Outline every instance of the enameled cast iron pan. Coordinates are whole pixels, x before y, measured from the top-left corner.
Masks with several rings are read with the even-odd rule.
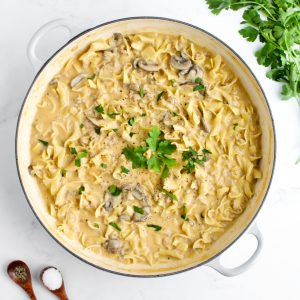
[[[108,22],[82,32],[70,40],[42,65],[35,51],[37,45],[41,37],[51,30],[57,27],[67,27],[72,34],[72,24],[62,19],[51,21],[38,30],[29,43],[28,55],[34,67],[39,70],[25,97],[19,116],[16,134],[16,157],[18,172],[21,184],[28,202],[34,213],[42,225],[53,238],[62,246],[71,253],[82,260],[100,269],[122,275],[144,277],[161,276],[179,273],[203,265],[212,267],[224,275],[233,276],[242,273],[254,262],[262,247],[262,237],[257,227],[253,222],[264,201],[271,181],[275,159],[275,136],[272,116],[264,93],[259,83],[245,62],[227,45],[209,33],[195,26],[175,20],[151,17],[135,17]],[[110,37],[115,31],[125,34],[129,33],[154,32],[176,35],[180,34],[194,42],[205,47],[213,53],[220,54],[243,84],[258,112],[262,131],[262,158],[260,164],[264,177],[256,184],[254,195],[244,212],[221,238],[206,252],[195,258],[180,260],[176,262],[156,266],[140,265],[125,265],[94,254],[85,249],[79,243],[68,239],[56,229],[53,218],[48,213],[36,181],[27,171],[30,164],[30,148],[29,143],[32,123],[36,112],[36,105],[40,100],[49,82],[55,74],[59,72],[66,61],[87,47],[88,44],[97,39]],[[244,264],[232,269],[225,268],[220,262],[220,254],[236,241],[245,232],[255,235],[257,239],[257,247],[254,253]]]

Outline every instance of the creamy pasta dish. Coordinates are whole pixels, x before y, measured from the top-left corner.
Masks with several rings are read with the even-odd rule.
[[[259,167],[261,155],[261,132],[257,113],[242,85],[219,55],[215,55],[183,37],[152,33],[125,35],[115,33],[111,38],[93,41],[83,52],[69,60],[51,81],[38,105],[31,136],[31,164],[29,168],[31,175],[36,177],[45,201],[58,230],[69,239],[78,241],[85,248],[97,255],[107,257],[125,264],[143,263],[151,265],[192,257],[207,250],[233,223],[242,214],[252,197],[256,182],[263,176]]]

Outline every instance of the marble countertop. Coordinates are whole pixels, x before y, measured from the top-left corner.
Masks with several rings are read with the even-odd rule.
[[[217,17],[211,15],[203,0],[170,1],[158,0],[145,1],[131,0],[33,0],[29,1],[19,0],[2,1],[0,5],[0,134],[1,139],[0,156],[1,160],[0,177],[0,262],[1,266],[0,281],[1,300],[27,299],[23,291],[13,284],[6,274],[6,266],[11,260],[21,259],[29,263],[32,272],[34,289],[39,300],[56,299],[41,286],[38,280],[38,272],[47,265],[54,265],[61,269],[70,298],[76,300],[106,299],[111,300],[138,300],[221,299],[257,299],[300,299],[299,277],[300,271],[300,239],[296,229],[300,227],[300,165],[294,165],[300,153],[300,129],[299,107],[295,101],[282,102],[279,97],[279,85],[265,78],[265,69],[257,65],[253,53],[259,44],[247,42],[237,33],[242,12],[226,12]],[[68,17],[82,30],[113,19],[142,15],[163,16],[188,22],[196,25],[212,33],[230,45],[249,64],[263,86],[270,104],[275,123],[277,140],[277,161],[273,182],[265,203],[257,219],[260,228],[264,237],[264,247],[256,263],[248,272],[233,278],[224,277],[208,267],[202,267],[172,277],[145,279],[122,277],[98,270],[78,260],[57,244],[40,225],[27,204],[17,177],[14,150],[15,127],[19,110],[26,92],[34,76],[32,68],[26,56],[26,49],[29,39],[36,30],[46,22],[59,17]],[[246,257],[254,246],[254,241],[247,235],[240,240],[225,254],[224,261],[231,267]],[[39,52],[44,59],[66,41],[65,32],[52,32],[42,42]]]

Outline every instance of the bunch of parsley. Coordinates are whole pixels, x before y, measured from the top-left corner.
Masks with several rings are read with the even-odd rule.
[[[163,138],[161,134],[160,130],[158,126],[153,126],[150,131],[147,139],[146,140],[146,146],[131,147],[127,147],[123,149],[123,153],[127,159],[132,162],[132,168],[147,168],[161,174],[162,179],[166,178],[169,173],[169,169],[177,164],[175,159],[168,156],[176,150],[176,146],[169,141]],[[146,151],[150,149],[151,151],[151,155],[149,161],[145,156]]]
[[[251,43],[258,38],[264,44],[255,54],[259,64],[271,68],[267,73],[267,77],[275,81],[283,83],[281,93],[283,101],[295,97],[300,105],[300,12],[300,0],[209,0],[205,0],[214,14],[218,14],[223,10],[237,10],[242,8],[246,8],[243,14],[243,22],[246,26],[238,32]]]

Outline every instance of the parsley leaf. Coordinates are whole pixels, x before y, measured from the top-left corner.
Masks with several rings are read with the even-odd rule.
[[[173,193],[168,191],[164,189],[162,189],[162,192],[171,199],[175,201],[178,201],[178,198]]]
[[[98,135],[100,135],[101,131],[101,128],[99,127],[95,127],[95,133]]]
[[[108,190],[111,194],[111,195],[115,196],[119,196],[121,194],[122,190],[122,189],[113,184],[114,185],[109,186]]]
[[[107,168],[107,164],[103,163],[102,163],[99,165],[103,168]]]
[[[147,227],[155,229],[153,230],[155,231],[159,231],[163,228],[161,226],[153,224],[147,224]]]
[[[77,154],[76,158],[75,160],[75,164],[77,167],[81,167],[81,159],[87,156],[88,156],[88,151],[86,150],[84,150],[80,153],[78,155],[76,149],[74,148],[70,148],[71,153],[73,154]]]
[[[255,29],[255,28],[251,26],[247,26],[247,27],[242,28],[244,29],[239,30],[239,33],[245,38],[246,38],[247,41],[251,42],[255,41],[259,33],[259,31]]]
[[[116,229],[117,231],[121,231],[121,228],[114,222],[109,222],[109,225]]]
[[[76,156],[78,157],[76,158],[80,159],[86,157],[88,155],[88,151],[86,150],[84,150]]]
[[[77,167],[81,167],[81,160],[79,159],[75,159],[75,164]]]
[[[80,196],[85,190],[85,188],[82,184],[82,187],[81,185],[78,191]]]
[[[184,221],[188,221],[189,219],[187,217],[187,208],[185,204],[184,204],[182,208],[182,212],[181,217]]]
[[[129,119],[128,122],[129,125],[132,126],[134,125],[136,121],[134,117],[133,117]]]
[[[133,206],[134,213],[135,212],[143,215],[144,213],[144,209],[141,208],[136,206]]]
[[[205,90],[205,87],[202,83],[202,79],[200,77],[196,77],[195,81],[196,85],[194,86],[193,91],[200,91],[198,92]]]
[[[96,78],[96,74],[91,75],[93,76],[87,78],[87,79],[94,80]]]
[[[142,146],[134,148],[132,147],[128,147],[124,148],[122,153],[124,154],[126,158],[132,162],[132,167],[133,169],[140,168],[146,168],[147,164],[147,160],[144,156],[144,154],[147,150],[147,148],[145,147],[140,147]]]
[[[143,88],[144,87],[140,87],[139,94],[141,98],[144,98],[145,94],[145,92]]]
[[[64,177],[66,176],[66,170],[65,169],[61,169],[61,176]]]
[[[155,172],[159,173],[161,171],[162,161],[155,156],[153,154],[147,162],[148,167],[149,169],[153,169]]]
[[[94,223],[93,225],[94,227],[99,229],[100,227],[98,223]]]
[[[235,131],[238,125],[238,123],[234,123],[233,126],[233,128]]]
[[[76,148],[72,147],[70,147],[70,152],[72,155],[76,155],[77,153]]]
[[[157,97],[157,101],[159,101],[162,97],[164,95],[165,91],[163,91],[159,93]]]
[[[38,140],[39,142],[45,146],[48,146],[49,142],[39,139]]]
[[[128,174],[129,172],[129,171],[126,167],[122,166],[121,167],[121,172],[124,173]]]
[[[196,164],[201,165],[205,162],[207,161],[207,154],[211,154],[211,152],[210,151],[206,149],[202,149],[202,155],[198,154],[192,147],[189,147],[189,150],[182,153],[182,159],[183,161],[187,161],[187,164],[183,166],[181,172],[191,173],[195,170]]]
[[[146,143],[148,144],[151,151],[154,152],[156,151],[157,144],[160,133],[160,130],[158,126],[153,126],[150,131],[149,134],[149,138],[146,139]]]
[[[176,149],[176,145],[172,144],[169,140],[163,140],[159,142],[157,151],[164,154],[169,155],[167,154],[172,154]]]
[[[116,112],[109,113],[111,112],[108,112],[106,113],[109,118],[114,119],[115,119],[116,116],[121,114]]]
[[[102,105],[99,105],[95,107],[95,109],[99,114],[103,114],[104,113],[104,109]]]

